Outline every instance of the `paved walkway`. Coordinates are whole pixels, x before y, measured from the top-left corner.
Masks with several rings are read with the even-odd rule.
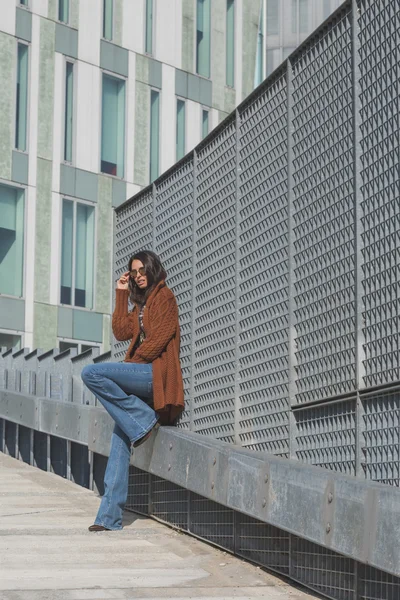
[[[46,473],[0,453],[0,600],[52,600],[165,599],[170,598],[189,599],[249,600],[263,598],[269,600],[310,600],[316,596],[308,594],[259,568],[150,519],[127,512],[125,516],[124,529],[117,532],[89,533],[86,528],[92,523],[99,504],[99,498],[92,492],[52,474]]]

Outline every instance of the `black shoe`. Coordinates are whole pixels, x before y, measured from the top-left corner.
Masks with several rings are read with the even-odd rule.
[[[153,431],[156,431],[159,427],[160,426],[159,422],[157,422],[152,429],[148,432],[142,437],[137,440],[132,444],[133,448],[136,448],[142,444],[149,439]]]
[[[90,526],[89,525],[88,530],[92,532],[105,531],[112,531],[101,525],[94,524]]]

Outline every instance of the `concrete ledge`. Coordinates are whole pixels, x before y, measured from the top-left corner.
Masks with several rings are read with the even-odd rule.
[[[161,427],[146,444],[134,451],[131,462],[134,466],[227,507],[262,521],[351,558],[395,575],[400,576],[400,489],[343,475],[321,468],[259,452],[251,451],[197,434],[172,427]],[[30,396],[1,390],[0,395],[0,418],[24,425],[52,435],[87,445],[89,450],[107,456],[114,422],[103,409]],[[39,419],[34,416],[38,411]]]

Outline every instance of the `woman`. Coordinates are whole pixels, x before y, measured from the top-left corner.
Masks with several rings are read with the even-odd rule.
[[[94,525],[89,526],[89,531],[122,530],[122,515],[127,497],[131,447],[137,447],[149,438],[153,430],[161,424],[173,424],[184,408],[183,385],[179,357],[180,335],[177,304],[174,294],[165,284],[166,273],[157,255],[150,251],[140,251],[129,259],[128,271],[123,274],[118,281],[116,293],[116,304],[112,320],[112,327],[115,338],[120,341],[131,340],[124,363],[102,363],[85,366],[81,375],[86,386],[95,394],[114,420],[115,424],[104,481],[105,490]],[[128,310],[128,296],[133,304],[132,311]]]

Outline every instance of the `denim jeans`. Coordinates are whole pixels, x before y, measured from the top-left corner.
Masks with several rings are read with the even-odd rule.
[[[81,375],[85,384],[96,396],[114,420],[116,424],[112,435],[110,452],[104,479],[104,494],[94,523],[113,530],[122,529],[122,514],[127,499],[129,474],[129,467],[131,452],[131,443],[137,440],[147,433],[157,423],[157,416],[152,407],[152,364],[124,363],[99,363],[84,367]]]

